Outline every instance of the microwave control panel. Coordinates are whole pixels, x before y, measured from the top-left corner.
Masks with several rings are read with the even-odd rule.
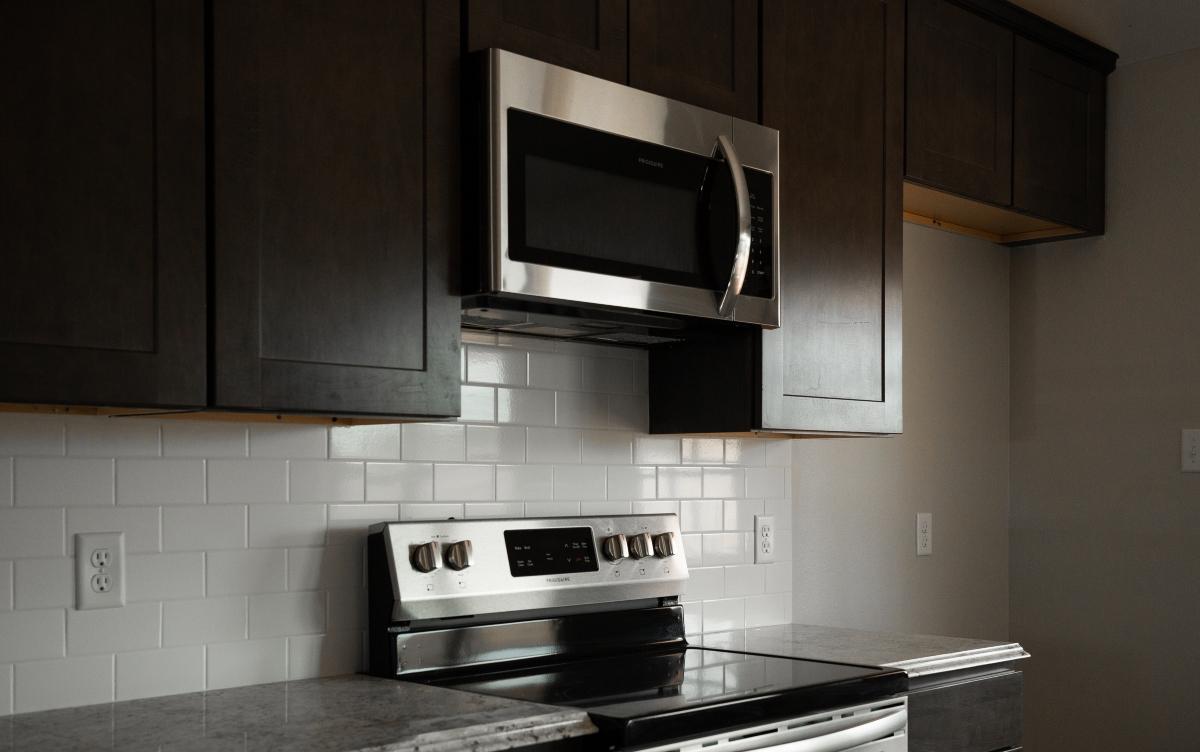
[[[745,296],[771,298],[773,293],[774,265],[773,232],[773,176],[769,173],[745,166],[744,171],[750,196],[751,218],[751,247],[747,274],[741,294]]]

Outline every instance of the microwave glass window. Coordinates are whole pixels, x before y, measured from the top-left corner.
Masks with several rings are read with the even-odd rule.
[[[535,155],[525,155],[525,240],[527,245],[628,268],[652,265],[666,272],[694,278],[704,275],[698,254],[698,186],[692,189],[635,178]]]

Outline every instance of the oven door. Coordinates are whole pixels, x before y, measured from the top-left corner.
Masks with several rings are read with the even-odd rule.
[[[720,319],[772,327],[778,324],[776,203],[777,131],[499,50],[488,50],[488,64],[488,278],[489,291],[516,298]]]

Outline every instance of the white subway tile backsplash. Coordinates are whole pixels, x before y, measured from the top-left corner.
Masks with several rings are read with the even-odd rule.
[[[464,462],[466,449],[465,426],[449,424],[404,424],[402,428],[402,458],[407,461],[456,462]]]
[[[491,387],[472,385],[462,385],[460,395],[460,422],[484,422],[491,423],[496,421],[496,389]]]
[[[605,395],[581,392],[569,392],[561,391],[556,393],[556,425],[561,427],[580,428],[604,428],[608,426],[608,407],[609,397]]]
[[[658,497],[663,498],[671,498],[700,497],[702,490],[702,469],[697,467],[658,467]]]
[[[13,574],[14,562],[8,561],[0,561],[0,612],[11,610],[13,607],[13,591],[14,587]]]
[[[288,424],[251,424],[249,431],[249,454],[251,458],[302,459],[306,458],[323,459],[328,456],[329,436],[326,427],[318,425]]]
[[[162,443],[163,455],[169,457],[225,458],[247,457],[249,448],[247,426],[234,423],[199,421],[176,420],[164,422],[162,426]]]
[[[113,667],[114,659],[112,655],[95,655],[48,661],[21,663],[14,666],[14,712],[22,713],[108,702],[113,701]]]
[[[481,426],[473,425],[467,427],[467,462],[509,463],[523,463],[525,459],[525,428],[515,426]]]
[[[247,506],[221,505],[217,506],[195,506],[167,507],[162,509],[162,535],[164,551],[204,551],[245,548],[247,539],[246,530]]]
[[[281,506],[252,506],[249,510],[248,539],[250,548],[277,548],[293,546],[315,546],[325,543],[327,507],[322,504],[289,504]]]
[[[74,579],[73,570],[74,560],[70,558],[39,558],[18,560],[14,564],[13,573],[13,607],[21,610],[74,606]]]
[[[7,716],[13,712],[13,666],[9,664],[0,665],[0,717]]]
[[[708,498],[739,498],[745,495],[745,472],[742,468],[714,467],[703,467],[703,497]]]
[[[288,680],[294,680],[359,672],[363,666],[363,647],[361,634],[357,631],[333,633],[322,635],[303,635],[288,638]]]
[[[616,465],[629,464],[632,460],[633,434],[627,432],[607,431],[585,431],[582,435],[582,463],[587,464],[593,464]]]
[[[364,463],[347,461],[293,460],[289,464],[289,501],[293,503],[328,502],[328,503],[364,501]]]
[[[207,647],[206,658],[206,689],[212,690],[251,684],[276,682],[286,680],[286,640],[281,638],[212,644]]]
[[[647,465],[678,465],[681,461],[681,443],[680,438],[651,436],[639,436],[635,439],[634,458],[635,463]]]
[[[163,602],[162,638],[164,647],[240,640],[247,638],[247,598],[243,596]]]
[[[401,426],[397,424],[387,425],[340,426],[334,426],[329,429],[329,454],[330,458],[399,460],[401,455]]]
[[[527,431],[527,461],[531,463],[548,463],[553,464],[581,462],[582,433],[577,430],[562,428],[553,428],[529,427]]]
[[[503,424],[518,424],[524,426],[553,426],[555,422],[555,393],[551,391],[543,391],[531,389],[519,389],[497,388],[497,422]]]
[[[2,414],[0,418],[0,456],[61,456],[65,454],[65,422],[60,418],[49,416],[10,414]]]
[[[48,506],[113,505],[114,501],[114,462],[110,459],[70,458],[16,458],[14,468],[14,501],[17,506]]]
[[[123,653],[116,654],[115,669],[115,680],[116,700],[121,701],[176,694],[203,691],[205,670],[205,651],[202,645]]]
[[[206,587],[208,596],[281,592],[286,589],[286,549],[250,549],[239,551],[211,551],[206,554]]]
[[[237,460],[216,459],[207,461],[207,496],[209,504],[222,504],[235,503],[242,504],[283,503],[287,501],[288,491],[287,461],[277,460]]]
[[[466,378],[467,382],[510,386],[524,386],[527,382],[527,354],[523,350],[472,345],[465,347],[466,369]]]
[[[160,427],[158,423],[142,419],[95,417],[72,418],[66,425],[66,452],[68,456],[87,457],[151,457],[160,455]]]
[[[65,509],[16,508],[15,509],[0,509],[0,559],[12,559],[45,556],[64,556]]]
[[[366,498],[367,502],[388,501],[425,501],[433,499],[433,465],[429,463],[390,463],[372,462],[366,464]]]
[[[722,464],[724,457],[724,440],[717,438],[682,438],[681,443],[681,455],[683,464]]]
[[[537,465],[498,465],[496,469],[496,499],[500,501],[544,500],[553,499],[553,467]]]
[[[608,495],[613,498],[638,500],[655,498],[656,494],[657,473],[655,467],[635,466],[611,466],[607,468]]]
[[[352,671],[361,667],[366,619],[365,542],[368,525],[386,520],[677,513],[686,531],[680,543],[694,575],[684,605],[687,632],[790,620],[791,562],[790,445],[772,439],[648,436],[647,355],[644,350],[467,332],[462,360],[464,416],[457,422],[364,426],[0,415],[0,715],[13,704],[30,708],[129,698]],[[122,609],[75,612],[68,533],[104,528],[126,532],[128,605]],[[752,565],[752,517],[764,511],[777,519],[779,562]],[[70,669],[82,677],[79,692],[52,692],[52,681]],[[6,671],[15,671],[16,699],[6,700]],[[717,666],[717,682],[743,681]]]
[[[248,598],[249,614],[249,634],[251,639],[292,635],[320,633],[325,629],[326,596],[324,591],[306,591],[253,595]]]
[[[682,532],[696,532],[717,531],[722,529],[723,521],[723,506],[721,500],[682,500],[680,504],[680,523]]]
[[[579,391],[582,387],[582,359],[576,355],[532,350],[528,354],[528,383],[530,387],[545,389]]]
[[[63,608],[50,609],[0,612],[0,653],[0,664],[65,656],[65,620]]]
[[[467,465],[451,465],[439,464],[434,466],[434,498],[438,501],[481,501],[495,499],[495,467],[489,464]]]
[[[553,495],[556,500],[572,499],[579,500],[584,499],[595,500],[606,499],[606,470],[603,466],[581,465],[562,465],[554,467],[554,488]]]
[[[200,552],[129,555],[126,561],[126,596],[128,602],[198,598],[204,596],[204,553]]]
[[[80,507],[66,509],[66,536],[73,549],[74,534],[82,532],[101,532],[120,531],[125,533],[125,549],[127,553],[155,552],[160,550],[160,522],[159,509],[154,507]]]
[[[82,611],[68,609],[66,613],[67,652],[69,656],[139,650],[158,647],[161,633],[161,604],[157,602],[143,603],[127,603],[124,607]]]
[[[118,459],[116,469],[116,499],[118,505],[137,505],[148,506],[182,504],[205,504],[205,461],[201,459]]]

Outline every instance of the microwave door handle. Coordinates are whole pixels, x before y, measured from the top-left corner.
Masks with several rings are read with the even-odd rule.
[[[737,232],[736,251],[730,279],[718,306],[718,313],[721,318],[728,318],[732,316],[737,298],[743,287],[748,267],[751,244],[751,215],[749,193],[742,165],[729,138],[722,134],[717,137],[717,150],[723,157],[733,179],[737,217]]]

